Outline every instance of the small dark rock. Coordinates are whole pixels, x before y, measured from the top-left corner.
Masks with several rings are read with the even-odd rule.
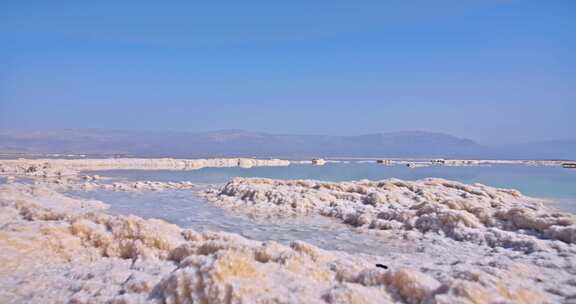
[[[386,269],[388,269],[388,266],[381,264],[376,264],[375,266],[379,268]]]

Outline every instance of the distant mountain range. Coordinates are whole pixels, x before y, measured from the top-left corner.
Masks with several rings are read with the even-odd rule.
[[[155,132],[90,129],[61,129],[61,130],[15,131],[0,131],[0,153],[48,153],[102,155],[117,154],[146,157],[224,157],[228,156],[300,158],[311,157],[433,157],[456,158],[498,158],[521,159],[576,159],[576,140],[561,140],[497,146],[482,145],[472,140],[441,133],[410,131],[368,134],[353,136],[304,135],[272,134],[239,130],[224,130],[198,133],[188,132],[156,131]]]

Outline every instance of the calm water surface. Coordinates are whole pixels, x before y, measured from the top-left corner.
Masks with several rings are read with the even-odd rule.
[[[207,168],[190,171],[147,171],[125,170],[101,171],[94,174],[140,180],[177,181],[191,181],[197,183],[223,183],[236,176],[249,177],[263,177],[281,179],[310,179],[330,181],[348,181],[365,179],[376,180],[391,178],[414,180],[430,177],[437,177],[469,183],[477,182],[492,186],[517,189],[530,196],[576,201],[576,170],[558,167],[546,166],[503,165],[458,167],[434,166],[411,169],[404,166],[385,166],[373,163],[329,163],[323,166],[299,165],[293,165],[285,167],[229,168]]]

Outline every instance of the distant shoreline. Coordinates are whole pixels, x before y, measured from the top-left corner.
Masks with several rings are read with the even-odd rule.
[[[79,153],[12,153],[0,152],[0,161],[5,160],[28,159],[32,160],[41,159],[118,159],[164,159],[168,158],[181,160],[190,159],[225,159],[230,158],[265,159],[285,159],[291,161],[303,161],[303,159],[310,159],[313,157],[285,157],[278,155],[265,157],[261,156],[256,157],[242,156],[220,156],[216,155],[211,157],[185,157],[163,156],[154,157],[126,154],[101,154]],[[339,156],[324,156],[323,158],[327,160],[370,160],[415,161],[429,161],[438,159],[442,159],[452,161],[468,161],[495,162],[501,163],[506,162],[576,162],[576,159],[552,158],[453,158],[447,157],[443,158],[435,157],[361,157]]]
[[[71,176],[78,176],[80,172],[89,171],[116,170],[194,170],[209,167],[240,167],[244,168],[274,166],[288,166],[292,164],[311,165],[324,165],[328,163],[340,162],[344,160],[318,158],[309,160],[263,159],[249,158],[217,158],[195,159],[161,158],[41,158],[27,159],[22,157],[11,159],[0,159],[0,175],[24,176],[40,178],[47,178]],[[380,158],[364,159],[354,158],[358,163],[375,161],[383,166],[398,165],[403,165],[413,168],[435,166],[468,166],[501,165],[552,166],[562,166],[571,165],[575,162],[556,160],[496,160],[444,159],[402,159]]]

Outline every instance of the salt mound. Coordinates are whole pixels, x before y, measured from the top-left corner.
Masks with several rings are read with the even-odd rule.
[[[526,265],[522,270],[488,267],[489,271],[466,270],[450,272],[439,275],[411,267],[400,267],[388,270],[374,266],[381,258],[323,250],[298,240],[287,246],[272,242],[260,242],[249,240],[235,234],[216,232],[201,233],[183,229],[159,220],[146,220],[133,216],[114,216],[101,212],[103,204],[72,199],[45,188],[40,189],[32,185],[0,185],[0,259],[4,262],[0,266],[0,302],[73,303],[362,303],[486,303],[503,302],[526,303],[547,303],[568,297],[549,292],[527,280],[527,273],[537,272],[536,266]],[[53,203],[58,201],[66,202],[61,206]],[[59,216],[46,216],[52,212]]]
[[[179,182],[142,181],[117,181],[110,183],[105,183],[90,181],[79,182],[75,180],[66,181],[58,180],[58,184],[61,188],[71,190],[94,191],[100,190],[111,191],[139,192],[152,191],[181,190],[190,190],[196,186],[192,183],[187,181]]]
[[[494,188],[480,184],[469,185],[457,182],[434,178],[417,181],[404,181],[395,179],[376,181],[342,182],[336,183],[305,180],[276,180],[260,178],[235,178],[218,190],[208,190],[205,196],[218,205],[253,214],[266,215],[287,215],[315,213],[336,218],[352,226],[370,229],[400,231],[416,231],[422,233],[433,232],[456,240],[488,245],[494,247],[505,247],[530,252],[560,246],[552,240],[557,240],[570,244],[576,243],[576,220],[574,215],[554,211],[548,208],[539,200],[527,197],[515,190]]]

